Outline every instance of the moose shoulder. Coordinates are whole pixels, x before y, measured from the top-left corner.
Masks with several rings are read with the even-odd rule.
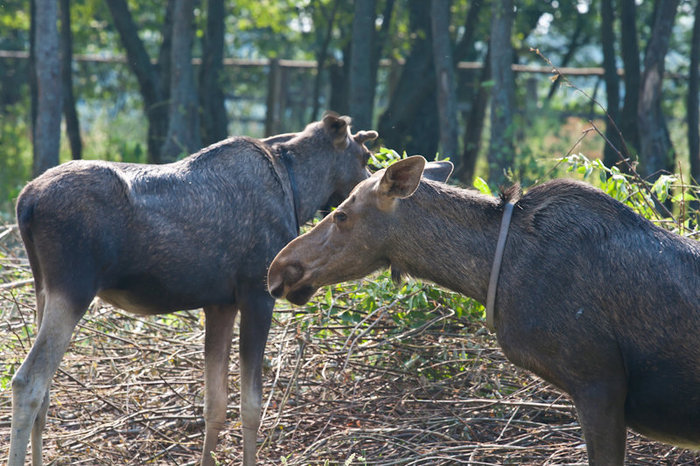
[[[627,426],[658,440],[687,447],[700,448],[700,243],[660,229],[597,189],[573,180],[555,180],[530,189],[521,199],[499,199],[421,179],[425,159],[414,157],[399,162],[359,184],[337,210],[314,228],[285,247],[269,267],[268,282],[271,294],[302,304],[320,286],[362,276],[383,267],[433,281],[485,303],[505,201],[515,202],[495,299],[495,326],[498,340],[506,356],[517,365],[529,369],[571,395],[579,415],[591,464],[623,464]]]
[[[41,464],[42,429],[45,422],[50,381],[70,341],[72,331],[96,295],[133,313],[152,314],[204,307],[205,316],[205,434],[202,464],[214,464],[211,454],[226,420],[227,372],[234,318],[240,310],[241,411],[245,465],[254,465],[261,404],[261,365],[274,303],[265,288],[267,266],[278,251],[297,234],[298,224],[307,220],[333,199],[343,199],[356,184],[369,176],[366,166],[370,153],[363,142],[377,138],[375,131],[349,132],[349,118],[327,115],[322,121],[310,124],[302,132],[285,134],[263,140],[240,137],[229,138],[180,161],[161,166],[85,161],[70,162],[47,171],[24,188],[17,202],[17,221],[35,279],[39,333],[29,354],[13,378],[13,410],[9,465],[23,465],[31,432],[33,463]]]

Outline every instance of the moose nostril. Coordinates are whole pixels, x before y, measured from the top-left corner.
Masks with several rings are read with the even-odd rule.
[[[282,298],[284,293],[284,284],[281,282],[278,284],[270,287],[269,291],[271,295],[275,298]]]
[[[299,281],[303,277],[304,271],[303,267],[298,263],[294,263],[288,265],[284,270],[282,275],[283,279],[283,283],[291,285]]]

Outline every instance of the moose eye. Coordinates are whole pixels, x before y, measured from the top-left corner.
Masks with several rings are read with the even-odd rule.
[[[347,219],[347,214],[341,211],[336,211],[334,215],[334,218],[337,223],[341,223],[346,221]]]

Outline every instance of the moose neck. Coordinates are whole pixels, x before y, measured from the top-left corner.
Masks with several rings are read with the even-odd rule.
[[[423,181],[417,191],[410,197],[399,201],[396,213],[397,222],[391,242],[390,259],[393,273],[405,273],[415,277],[425,279],[485,303],[489,277],[494,256],[502,211],[498,199],[473,192],[436,183]]]
[[[329,165],[325,163],[316,163],[313,157],[304,157],[300,154],[308,153],[306,148],[297,146],[294,151],[285,145],[280,145],[279,154],[286,159],[285,166],[289,179],[294,178],[293,189],[294,202],[299,224],[302,225],[311,219],[319,208],[325,205],[333,190],[333,180]]]

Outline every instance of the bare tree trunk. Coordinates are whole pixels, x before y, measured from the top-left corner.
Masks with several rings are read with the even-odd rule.
[[[350,109],[349,89],[350,73],[350,67],[344,64],[351,62],[351,43],[348,43],[342,50],[342,63],[334,60],[328,65],[328,69],[330,85],[330,96],[327,110],[328,109],[343,115],[351,114]],[[356,121],[353,119],[353,125],[356,125]]]
[[[640,135],[642,173],[646,176],[655,175],[664,170],[673,169],[674,154],[661,106],[663,76],[665,68],[664,61],[668,48],[670,36],[678,5],[679,0],[657,0],[656,15],[651,37],[647,47],[640,90],[640,98],[638,110],[638,119]]]
[[[440,143],[439,147],[443,156],[454,158],[458,153],[457,108],[457,104],[452,47],[449,34],[450,14],[450,0],[431,0],[431,18],[432,40],[436,82],[437,103],[440,125]]]
[[[391,95],[388,107],[379,119],[378,128],[384,143],[389,147],[406,150],[410,154],[422,154],[430,158],[436,151],[439,138],[437,107],[435,95],[436,88],[434,71],[430,25],[430,3],[423,0],[408,0],[410,29],[413,33],[411,37],[411,48],[397,84]]]
[[[317,58],[317,71],[314,83],[312,115],[312,120],[318,120],[320,109],[320,94],[322,73],[325,67],[334,25],[337,11],[340,4],[340,0],[334,0],[331,11],[326,17],[326,28],[323,40],[321,42],[320,47],[316,54]]]
[[[30,0],[30,42],[29,46],[30,50],[29,61],[29,82],[31,102],[30,104],[32,141],[34,141],[36,136],[35,134],[37,121],[38,93],[38,88],[36,68],[36,0]]]
[[[36,46],[36,72],[38,96],[36,123],[34,134],[34,157],[33,176],[38,176],[46,170],[58,164],[59,159],[60,128],[62,107],[61,66],[59,51],[59,35],[57,26],[58,14],[58,3],[54,0],[36,0],[35,12],[36,16],[35,42]]]
[[[106,0],[115,25],[128,58],[128,63],[138,81],[148,123],[148,159],[150,163],[161,163],[160,150],[165,138],[168,126],[167,86],[162,86],[158,73],[158,68],[152,64],[144,45],[138,35],[138,30],[128,8],[125,0]],[[162,59],[166,49],[169,56],[170,32],[169,21],[174,0],[169,0],[166,12],[166,19],[163,36],[164,38],[159,61],[161,76],[167,76],[168,84],[170,79],[169,62]]]
[[[224,28],[225,13],[223,0],[208,0],[207,17],[207,24],[202,46],[203,54],[199,77],[199,95],[201,108],[202,126],[202,141],[205,146],[226,138],[228,122],[225,106],[224,94],[222,90],[223,70]]]
[[[492,18],[490,48],[491,56],[490,65],[494,83],[491,102],[491,138],[489,152],[489,179],[491,183],[498,185],[504,183],[506,171],[512,167],[514,159],[514,135],[513,120],[515,100],[515,88],[514,75],[511,68],[513,55],[511,40],[511,34],[514,17],[512,0],[494,0],[492,6]]]
[[[621,38],[621,52],[624,65],[624,80],[625,96],[620,121],[620,128],[627,143],[638,151],[640,147],[638,123],[637,119],[641,73],[636,23],[636,7],[635,0],[620,0]],[[631,157],[634,154],[623,154]]]
[[[60,46],[61,54],[61,61],[63,92],[63,112],[66,124],[66,131],[70,145],[73,159],[82,159],[82,145],[79,121],[76,109],[75,100],[73,91],[72,68],[72,37],[70,13],[70,0],[60,0],[61,36],[61,42]]]
[[[192,153],[201,147],[198,101],[194,80],[194,71],[192,65],[192,47],[194,32],[193,26],[194,12],[194,0],[175,0],[173,19],[172,52],[171,58],[172,62],[170,89],[169,124],[166,140],[161,150],[161,160],[166,161],[175,161],[180,155]]]
[[[354,127],[366,130],[371,128],[374,102],[373,81],[371,77],[372,69],[372,40],[374,36],[376,13],[376,0],[355,0],[354,16],[353,20],[349,79],[350,89],[348,103]]]
[[[560,63],[558,63],[559,67],[566,67],[574,56],[581,44],[588,39],[581,33],[583,32],[585,23],[584,18],[585,18],[584,14],[579,13],[576,18],[576,25],[568,45],[567,51],[562,58]],[[561,76],[559,74],[552,82],[547,97],[547,101],[551,100],[559,87],[561,82]]]
[[[700,181],[700,109],[699,105],[700,81],[700,0],[696,4],[692,37],[689,75],[688,82],[687,107],[688,138],[691,173],[696,182]]]
[[[481,0],[470,1],[469,9],[466,16],[464,26],[464,33],[459,41],[454,48],[453,59],[455,63],[467,59],[474,50],[474,36],[479,20],[479,16],[484,2]]]
[[[608,120],[606,122],[606,137],[614,147],[606,143],[604,145],[604,164],[609,167],[617,163],[619,158],[615,149],[622,150],[622,149],[616,126],[619,120],[619,109],[620,105],[619,90],[619,78],[617,74],[616,59],[614,43],[615,43],[614,30],[614,9],[612,0],[601,0],[601,36],[603,55],[604,78],[606,87]]]
[[[379,66],[379,65],[385,46],[390,42],[387,40],[392,22],[392,17],[394,10],[395,0],[386,0],[382,14],[382,23],[379,30],[373,29],[371,69],[371,83],[370,87],[372,95],[371,101],[374,102],[376,90]]]
[[[489,92],[483,84],[491,79],[490,54],[490,49],[489,49],[484,60],[485,64],[481,72],[477,90],[467,119],[464,140],[464,148],[461,160],[456,169],[454,177],[467,184],[473,183],[476,162],[481,146],[482,136],[489,96]]]

